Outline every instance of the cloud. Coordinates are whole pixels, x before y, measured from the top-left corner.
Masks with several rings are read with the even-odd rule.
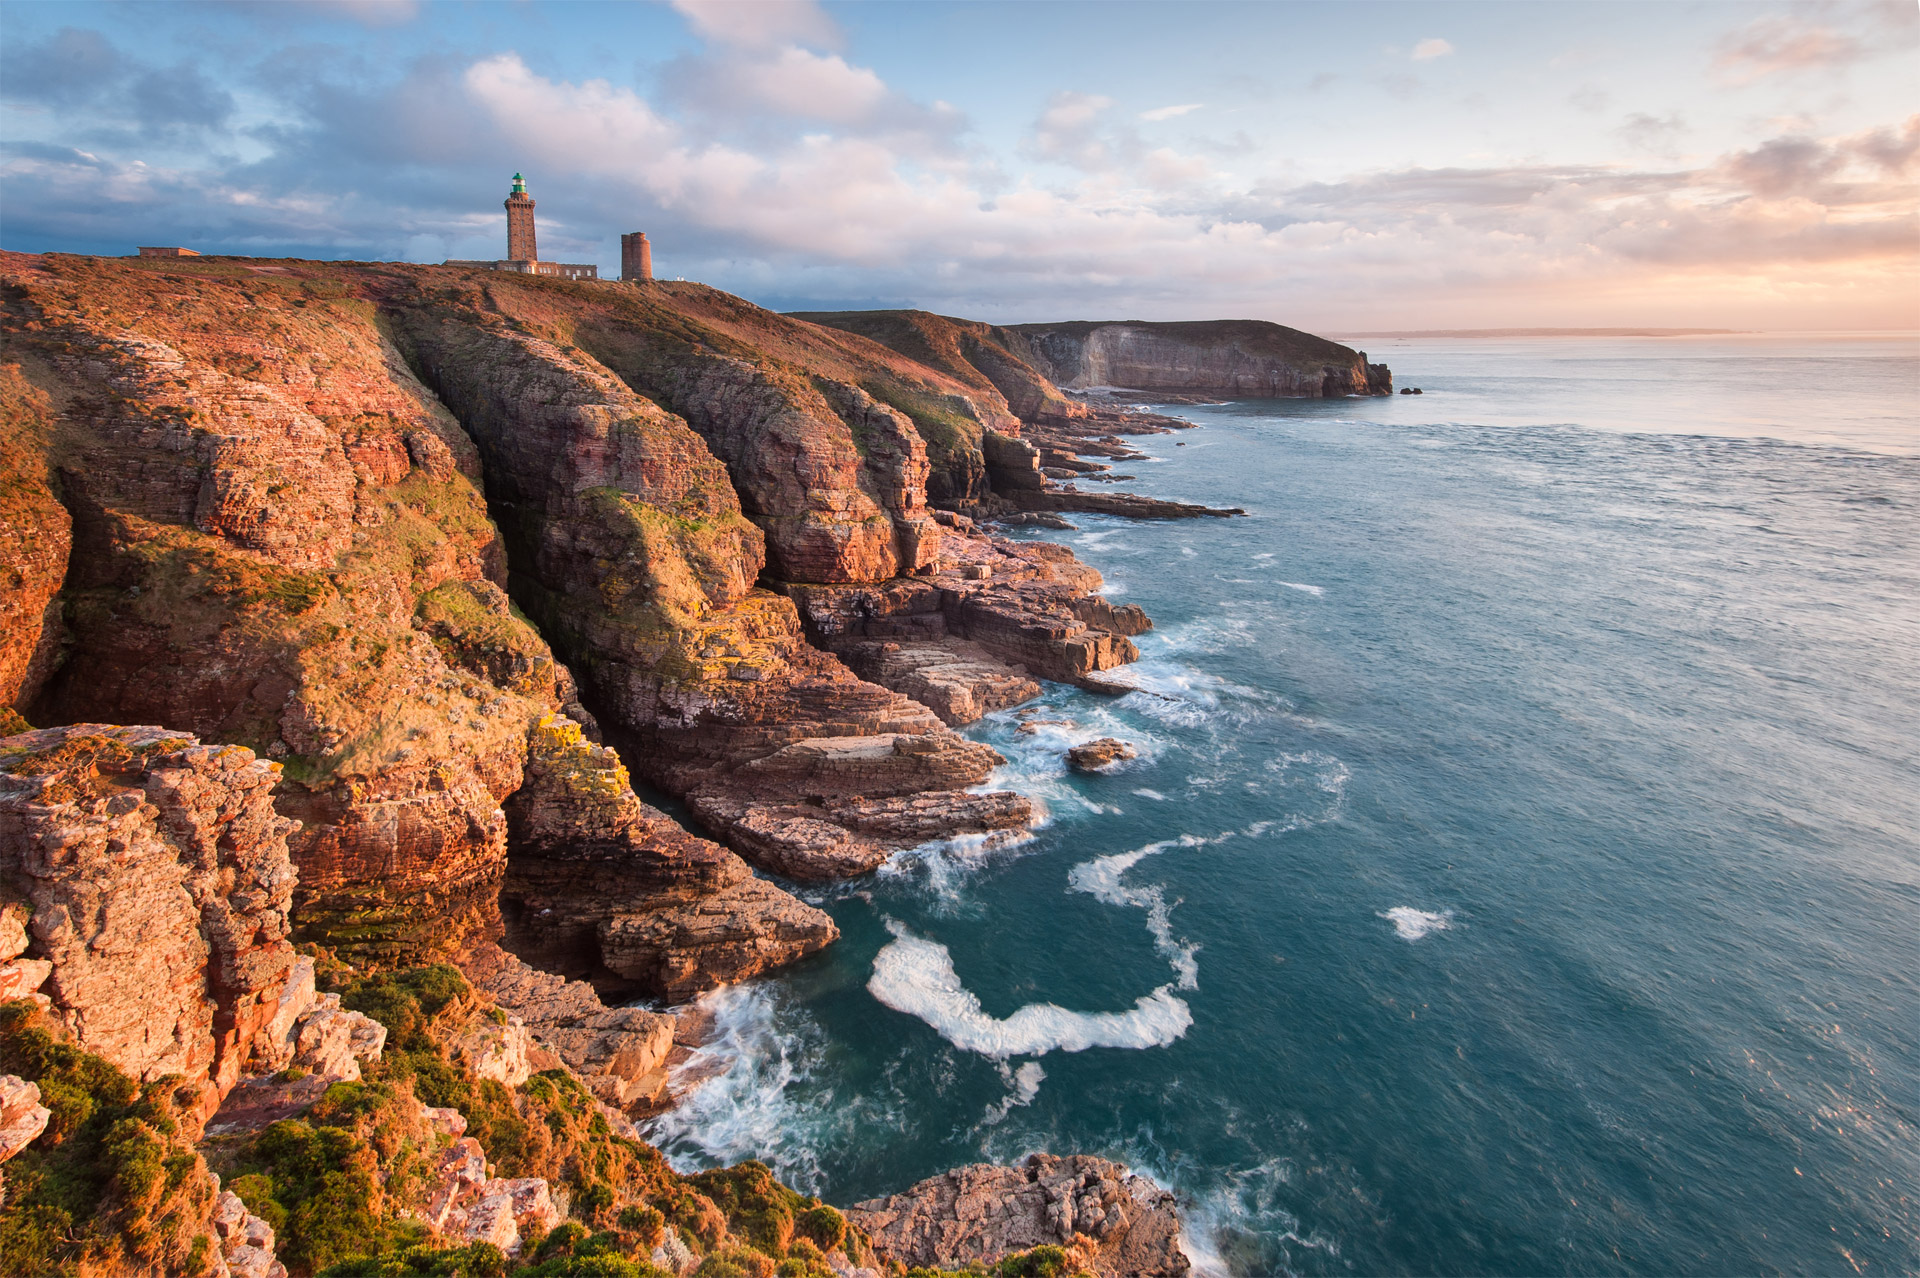
[[[1662,154],[1671,154],[1677,138],[1689,128],[1677,112],[1663,117],[1637,112],[1631,115],[1613,132],[1630,146],[1638,150]]]
[[[1032,127],[1026,151],[1033,157],[1087,170],[1106,170],[1115,167],[1119,161],[1118,151],[1125,149],[1125,143],[1116,144],[1112,137],[1101,132],[1101,117],[1114,102],[1106,96],[1067,91],[1055,93]]]
[[[273,88],[271,123],[210,125],[209,142],[162,163],[150,148],[89,142],[126,124],[150,76],[167,74],[90,32],[6,50],[6,94],[32,96],[59,125],[0,151],[0,178],[9,190],[7,245],[126,252],[136,242],[179,242],[211,250],[368,258],[484,257],[499,253],[505,177],[523,168],[540,200],[542,247],[556,259],[615,261],[619,231],[648,229],[664,273],[699,278],[756,297],[909,299],[938,310],[1003,319],[1135,314],[1160,319],[1239,313],[1300,323],[1360,322],[1391,300],[1395,323],[1582,322],[1600,297],[1671,297],[1668,311],[1615,311],[1619,322],[1762,323],[1749,299],[1776,288],[1795,323],[1823,322],[1806,309],[1814,288],[1837,309],[1867,296],[1893,319],[1911,315],[1920,116],[1840,137],[1796,127],[1701,164],[1542,164],[1380,169],[1326,182],[1221,175],[1223,143],[1192,143],[1199,156],[1143,142],[1137,116],[1096,93],[1057,93],[1035,117],[1021,151],[1047,164],[1044,179],[1011,174],[959,133],[965,123],[949,107],[913,102],[873,71],[799,44],[722,43],[675,66],[727,87],[718,101],[669,76],[655,93],[614,81],[554,76],[515,53],[423,57],[384,77],[294,48],[265,60],[258,75]],[[1618,127],[1655,155],[1681,135],[1680,117],[1631,114]],[[224,106],[189,95],[153,103],[174,118],[216,118]],[[66,74],[36,76],[19,49],[48,60],[64,52]],[[1714,297],[1742,300],[1714,315]]]
[[[128,58],[97,31],[65,27],[43,42],[9,42],[0,57],[0,98],[15,103],[78,109],[90,118],[89,136],[134,135],[148,139],[221,125],[234,111],[234,99],[190,62],[181,62],[169,68],[144,67]]]
[[[672,7],[686,18],[700,37],[722,44],[754,49],[771,49],[790,44],[832,48],[841,44],[840,31],[813,0],[670,0]]]
[[[1873,129],[1849,139],[1848,146],[1854,155],[1891,175],[1903,176],[1920,162],[1920,113],[1907,118],[1902,127]]]
[[[1858,0],[1849,4],[1829,3],[1805,7],[1802,13],[1759,17],[1721,38],[1712,66],[1717,79],[1736,85],[1748,85],[1769,77],[1841,71],[1865,60],[1920,47],[1920,10],[1905,0]],[[1814,21],[1812,15],[1818,14],[1826,21]]]
[[[670,64],[662,71],[662,81],[677,103],[695,108],[715,118],[737,119],[771,112],[800,120],[852,125],[870,121],[887,105],[898,106],[884,82],[870,69],[852,66],[837,54],[820,54],[794,46],[768,51],[725,51],[719,56],[693,55]]]
[[[1448,41],[1442,38],[1428,38],[1422,40],[1415,45],[1410,56],[1413,61],[1428,61],[1450,55],[1455,51],[1454,46]]]
[[[1757,19],[1722,39],[1713,64],[1717,74],[1736,83],[1748,83],[1775,74],[1840,68],[1857,61],[1866,54],[1866,47],[1855,37],[1793,17],[1768,17]]]
[[[1592,113],[1604,111],[1611,103],[1610,95],[1600,86],[1591,82],[1584,82],[1570,93],[1567,99],[1568,104],[1579,110]]]
[[[1158,122],[1184,115],[1200,109],[1206,104],[1202,103],[1188,103],[1157,108],[1139,113],[1139,118],[1148,121]]]

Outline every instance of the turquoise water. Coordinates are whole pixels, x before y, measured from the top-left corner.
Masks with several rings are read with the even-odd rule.
[[[1200,1267],[1232,1273],[1899,1273],[1920,1263],[1920,479],[1920,354],[1912,340],[1753,338],[1704,341],[1397,341],[1370,352],[1427,394],[1369,401],[1286,401],[1179,409],[1202,429],[1144,441],[1140,491],[1247,507],[1248,519],[1140,525],[1089,517],[1063,539],[1157,621],[1122,699],[1050,685],[1036,733],[1002,713],[971,730],[1010,758],[1001,780],[1043,799],[1050,819],[1024,844],[920,848],[864,880],[805,893],[833,912],[845,939],[777,978],[717,996],[719,1076],[651,1130],[683,1167],[756,1156],[836,1202],[888,1192],[951,1165],[1045,1149],[1122,1158],[1185,1195]],[[1134,741],[1142,757],[1104,777],[1069,776],[1063,747],[1102,734]]]

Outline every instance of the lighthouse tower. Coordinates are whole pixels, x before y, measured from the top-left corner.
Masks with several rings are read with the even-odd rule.
[[[579,263],[544,262],[538,259],[535,228],[535,201],[527,194],[525,178],[517,172],[513,177],[511,192],[505,203],[508,225],[508,253],[505,259],[487,261],[450,259],[444,264],[456,267],[514,272],[577,281],[590,281],[599,279],[597,264]]]
[[[536,203],[527,193],[524,178],[517,172],[513,178],[511,193],[505,202],[508,220],[508,261],[532,263],[538,261],[534,214]]]

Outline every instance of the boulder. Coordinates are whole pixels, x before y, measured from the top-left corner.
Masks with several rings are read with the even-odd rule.
[[[50,1120],[51,1111],[40,1103],[40,1092],[36,1084],[10,1074],[0,1076],[0,1163],[9,1160],[41,1135]]]
[[[1068,764],[1076,771],[1084,773],[1093,773],[1101,771],[1119,761],[1137,758],[1137,751],[1127,743],[1114,738],[1102,738],[1074,746],[1067,751]]]

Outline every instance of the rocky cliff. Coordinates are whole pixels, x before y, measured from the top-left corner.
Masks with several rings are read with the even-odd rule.
[[[1034,693],[1033,676],[1076,680],[1130,659],[1145,617],[1098,600],[1098,577],[1062,550],[997,540],[929,496],[988,512],[1097,496],[1055,491],[1005,394],[968,364],[924,365],[870,339],[771,314],[696,285],[603,286],[435,268],[183,259],[122,261],[7,256],[8,552],[21,588],[9,594],[9,691],[30,722],[146,722],[255,750],[284,769],[274,802],[293,827],[296,935],[361,958],[455,957],[501,929],[501,884],[518,917],[569,921],[520,938],[570,974],[680,997],[815,948],[832,929],[651,812],[599,838],[592,790],[517,804],[550,815],[570,801],[593,817],[552,820],[567,846],[507,819],[530,779],[547,720],[563,714],[595,734],[594,706],[623,762],[687,802],[709,832],[761,867],[803,879],[859,873],[932,832],[997,831],[1031,819],[1021,796],[978,791],[1000,758],[948,728]],[[688,968],[688,921],[718,913],[736,934]],[[1079,422],[1105,418],[1028,378],[1015,391]]]
[[[1391,393],[1391,371],[1383,364],[1367,364],[1365,354],[1301,331],[1263,321],[1147,322],[1080,322],[997,326],[910,311],[800,313],[799,318],[866,336],[941,370],[979,395],[987,388],[998,392],[1013,413],[1030,424],[1084,416],[1088,406],[1060,392],[1110,388],[1188,397],[1231,398],[1326,397]]]
[[[1024,341],[1034,367],[1063,388],[1114,387],[1141,391],[1228,398],[1324,397],[1390,394],[1392,377],[1385,364],[1367,364],[1365,354],[1297,330],[1262,321],[1211,321],[1186,323],[1084,322],[1015,325],[1008,330]]]

